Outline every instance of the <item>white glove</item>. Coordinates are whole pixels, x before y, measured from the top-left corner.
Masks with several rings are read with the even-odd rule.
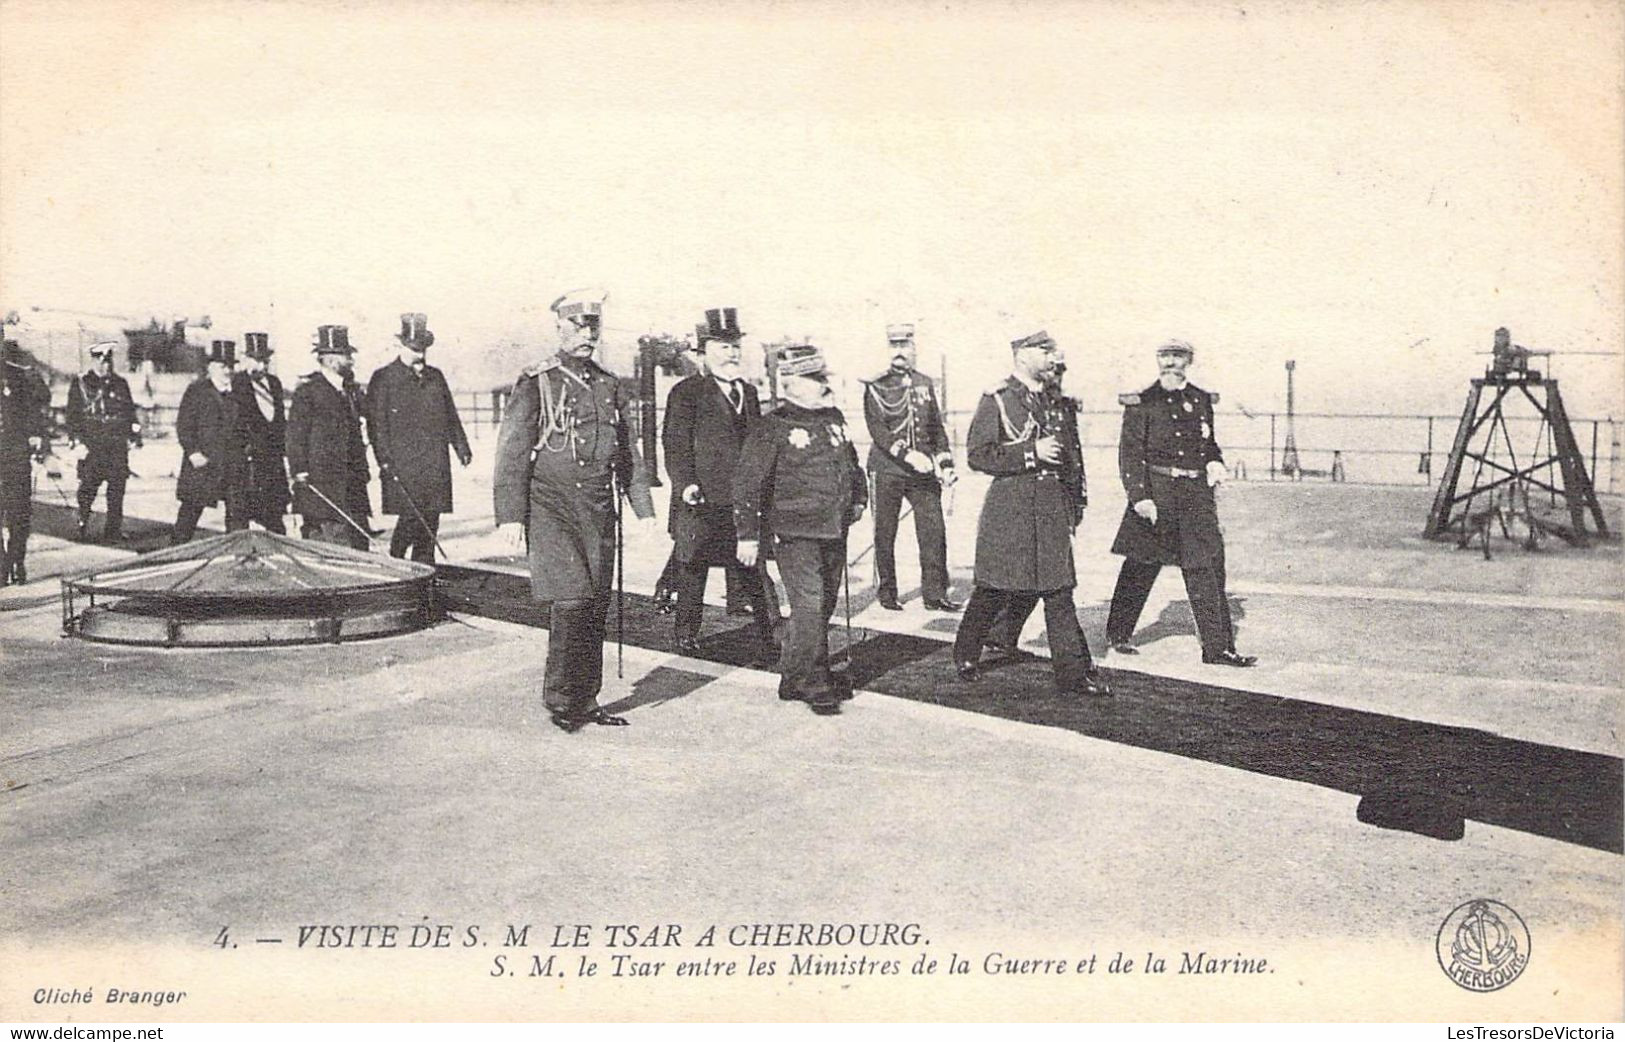
[[[1154,525],[1157,523],[1158,513],[1156,504],[1153,499],[1146,498],[1133,504],[1133,512]]]
[[[756,565],[759,552],[759,542],[755,540],[741,540],[737,544],[736,557],[745,568],[752,568]]]
[[[1052,435],[1046,435],[1037,439],[1035,443],[1035,451],[1038,459],[1044,463],[1053,464],[1059,463],[1061,459],[1061,446],[1058,438]]]
[[[690,484],[682,492],[681,497],[683,502],[691,506],[696,506],[700,505],[705,501],[698,484]]]
[[[508,522],[497,526],[498,539],[503,548],[516,555],[524,552],[524,524],[520,522]]]
[[[193,452],[188,457],[194,467],[202,468],[208,464],[208,459],[206,455],[200,452]]]
[[[1206,477],[1209,487],[1215,487],[1222,482],[1228,479],[1228,472],[1224,464],[1220,461],[1212,461],[1206,464]]]
[[[953,465],[949,464],[939,468],[938,473],[938,477],[941,483],[945,486],[953,486],[957,481],[957,473],[956,469]]]
[[[30,436],[27,440],[29,447],[33,452],[38,453],[43,450],[43,439],[38,436]]]
[[[923,474],[930,474],[933,468],[932,462],[929,457],[919,450],[911,450],[904,457],[904,461],[916,471]]]

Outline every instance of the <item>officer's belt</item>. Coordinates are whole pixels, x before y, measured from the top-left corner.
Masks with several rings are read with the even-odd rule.
[[[1198,479],[1204,476],[1203,471],[1159,465],[1150,465],[1149,468],[1152,473],[1168,477]]]

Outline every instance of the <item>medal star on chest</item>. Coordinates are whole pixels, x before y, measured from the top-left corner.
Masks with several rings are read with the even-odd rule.
[[[792,427],[787,435],[789,444],[796,449],[806,449],[811,443],[811,433],[804,427]]]

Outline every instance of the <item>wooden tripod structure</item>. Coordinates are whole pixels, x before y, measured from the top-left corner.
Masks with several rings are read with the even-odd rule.
[[[1542,380],[1540,373],[1526,368],[1530,352],[1504,344],[1504,331],[1498,331],[1496,362],[1483,378],[1472,379],[1463,415],[1424,530],[1425,538],[1465,537],[1475,522],[1473,500],[1478,497],[1514,496],[1523,494],[1525,503],[1531,485],[1565,501],[1569,517],[1569,525],[1540,520],[1541,527],[1576,545],[1588,545],[1594,537],[1608,537],[1606,522],[1570,424],[1556,380]],[[1516,401],[1519,394],[1530,402],[1541,420],[1532,448],[1520,461],[1503,409],[1509,396]],[[1466,492],[1457,492],[1465,462],[1475,463]],[[1485,388],[1493,389],[1493,397],[1481,409]],[[1595,526],[1594,534],[1587,527],[1587,512]],[[1474,441],[1482,432],[1483,440],[1475,450]],[[1543,401],[1532,389],[1544,389]]]

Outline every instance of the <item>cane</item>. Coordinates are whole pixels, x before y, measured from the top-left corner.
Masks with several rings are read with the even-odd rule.
[[[76,509],[74,502],[70,500],[60,480],[61,474],[60,467],[54,470],[41,458],[40,463],[44,464],[45,472],[68,509],[72,510]],[[57,458],[53,456],[53,460]]]
[[[449,556],[438,541],[435,531],[429,524],[410,494],[404,482],[398,476],[392,466],[386,471],[394,480],[412,512],[424,530],[430,537],[436,550],[440,553],[441,557],[449,561]]]
[[[613,486],[615,499],[617,601],[617,679],[624,679],[624,647],[625,639],[624,596],[624,561],[623,506],[619,485],[617,481]]]
[[[361,534],[367,543],[369,550],[373,548],[374,541],[372,535],[367,529],[360,525],[347,513],[335,503],[316,486],[307,479],[303,481],[296,479],[295,484],[301,484],[314,494],[325,504],[338,514],[340,518]]]

